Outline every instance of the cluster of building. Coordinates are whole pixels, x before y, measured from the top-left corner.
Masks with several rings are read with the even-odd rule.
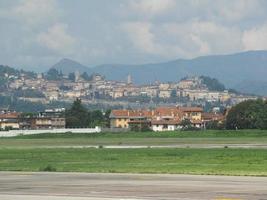
[[[35,115],[25,114],[17,112],[13,112],[5,110],[0,111],[0,130],[19,129],[28,130],[49,129],[56,129],[65,128],[66,123],[65,118],[63,114],[65,110],[63,109],[53,109],[49,110],[46,110]]]
[[[71,101],[76,98],[89,99],[110,99],[115,101],[123,99],[125,97],[137,97],[144,96],[152,98],[150,99],[157,98],[166,99],[174,97],[174,98],[185,97],[192,101],[196,101],[200,100],[212,102],[216,101],[225,102],[231,101],[234,104],[249,99],[257,97],[254,97],[234,94],[227,91],[212,91],[208,90],[207,86],[203,84],[201,79],[198,77],[189,77],[178,82],[170,83],[161,83],[157,82],[147,85],[135,85],[132,83],[132,79],[130,75],[128,76],[126,81],[116,81],[106,80],[103,76],[96,74],[89,80],[84,80],[77,71],[74,80],[69,80],[67,76],[66,76],[59,80],[54,80],[54,81],[45,79],[42,75],[38,75],[37,78],[28,78],[27,76],[13,77],[7,86],[10,91],[19,90],[25,90],[30,89],[39,91],[45,96],[41,97],[20,97],[21,99],[31,101],[38,101],[45,103],[55,100],[62,101],[69,100]]]
[[[110,124],[111,128],[131,128],[131,126],[141,126],[145,125],[149,127],[154,131],[171,131],[178,130],[183,128],[183,123],[186,119],[194,127],[201,128],[205,128],[207,122],[215,121],[222,124],[225,119],[225,115],[215,112],[205,113],[201,107],[159,107],[151,110],[112,110],[110,117]]]

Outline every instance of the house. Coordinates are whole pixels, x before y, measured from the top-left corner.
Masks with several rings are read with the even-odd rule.
[[[112,110],[110,116],[110,124],[112,128],[129,128],[129,123],[132,122],[132,123],[135,122],[145,121],[151,118],[152,114],[152,111],[142,110]]]
[[[36,116],[24,116],[20,121],[20,128],[23,129],[56,129],[65,128],[66,122],[64,115],[64,113],[65,109],[49,109],[42,112],[41,112]]]
[[[179,129],[183,128],[180,126],[181,122],[180,120],[176,120],[170,119],[172,120],[168,120],[164,119],[166,120],[152,120],[151,125],[151,129],[156,132],[161,131],[173,131]]]
[[[6,128],[13,129],[17,129],[21,128],[19,126],[19,119],[20,113],[16,112],[3,112],[5,113],[0,113],[0,129],[8,129]]]
[[[171,131],[176,130],[181,128],[181,122],[185,119],[189,119],[193,125],[193,126],[198,127],[203,127],[202,115],[203,109],[199,107],[159,107],[152,110],[113,110],[110,115],[110,126],[113,128],[129,128],[131,125],[140,126],[143,124],[149,125],[153,131]]]
[[[180,111],[184,114],[181,115],[183,115],[183,119],[197,120],[201,120],[202,118],[203,108],[199,107],[179,107]]]

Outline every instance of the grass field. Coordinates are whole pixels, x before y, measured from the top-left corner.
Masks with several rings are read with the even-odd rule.
[[[256,149],[255,147],[251,149],[225,148],[229,144],[267,144],[267,131],[253,130],[241,130],[239,131],[210,131],[188,132],[166,132],[156,133],[152,132],[144,133],[108,133],[86,134],[49,134],[22,136],[11,138],[0,138],[0,171],[43,171],[88,172],[110,172],[133,173],[172,173],[195,174],[245,175],[267,176],[267,149]],[[152,148],[133,149],[79,148],[73,148],[78,146],[95,145],[99,146],[106,145],[176,145],[179,144],[185,144],[189,146],[192,144],[223,144],[222,148],[211,149],[195,148],[160,148],[156,149]]]
[[[100,149],[89,148],[85,149],[19,149],[0,149],[0,170],[5,171],[34,171],[51,170],[70,172],[99,172],[142,173],[171,173],[194,174],[234,175],[242,175],[267,176],[267,150],[263,150],[255,149],[251,150],[247,149],[162,149],[152,149],[148,148],[142,149]]]
[[[188,131],[184,132],[161,132],[157,133],[153,132],[143,133],[134,132],[124,133],[107,133],[85,134],[46,134],[38,135],[20,136],[13,138],[0,138],[0,148],[34,148],[51,147],[51,148],[63,146],[75,146],[98,145],[169,145],[184,144],[188,145],[193,144],[263,144],[267,144],[267,131],[255,130],[241,130],[239,131],[204,131],[192,132]]]

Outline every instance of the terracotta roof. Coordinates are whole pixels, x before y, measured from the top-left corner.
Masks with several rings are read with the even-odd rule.
[[[159,117],[168,116],[176,118],[182,118],[184,112],[203,112],[203,109],[200,107],[159,107],[153,110],[112,110],[110,117],[113,118],[136,118],[140,117],[151,118]]]
[[[169,116],[180,117],[182,116],[182,112],[176,107],[160,107],[155,109],[155,114],[153,115],[158,116]]]
[[[203,112],[203,108],[199,107],[180,107],[179,109],[183,112]]]
[[[8,113],[0,114],[0,119],[15,119],[19,117],[20,113],[14,112],[10,113]]]
[[[112,118],[113,117],[117,118],[122,117],[152,117],[152,111],[146,110],[112,110],[110,117]]]

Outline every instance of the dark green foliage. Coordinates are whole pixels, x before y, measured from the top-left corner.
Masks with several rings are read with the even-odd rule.
[[[46,75],[46,79],[49,80],[58,80],[62,79],[63,75],[63,74],[56,69],[55,68],[51,68],[51,70],[50,68]]]
[[[208,123],[207,121],[205,128],[211,130],[221,130],[225,128],[225,123],[220,123],[217,121],[209,121]]]
[[[89,81],[90,79],[89,74],[88,76],[87,72],[83,72],[81,76],[84,80]]]
[[[53,172],[57,171],[56,168],[50,165],[45,166],[47,167],[41,168],[40,167],[39,171],[49,172]]]
[[[130,125],[130,130],[136,132],[146,132],[151,131],[151,130],[148,123],[141,123],[139,124],[134,124]]]
[[[182,129],[180,130],[185,131],[197,131],[202,129],[195,127],[194,127],[190,120],[188,119],[184,119],[181,123]]]
[[[88,112],[86,108],[81,104],[81,100],[80,99],[76,99],[70,109],[66,111],[66,127],[76,127],[74,128],[88,127]]]
[[[98,110],[89,111],[86,107],[82,105],[82,103],[80,99],[76,99],[69,110],[67,110],[65,115],[66,117],[66,127],[71,128],[93,127],[98,126],[106,126],[109,122],[108,116],[104,115],[102,111]]]
[[[229,129],[257,129],[255,128],[262,129],[267,129],[267,102],[259,99],[260,100],[250,100],[242,102],[231,108],[227,116],[226,123],[226,128]]]
[[[205,84],[208,88],[209,90],[214,91],[223,91],[225,90],[225,86],[216,79],[215,78],[211,78],[207,76],[203,76],[199,77],[202,79],[204,85]]]
[[[69,80],[74,81],[75,81],[75,74],[73,73],[69,73],[68,78]]]

